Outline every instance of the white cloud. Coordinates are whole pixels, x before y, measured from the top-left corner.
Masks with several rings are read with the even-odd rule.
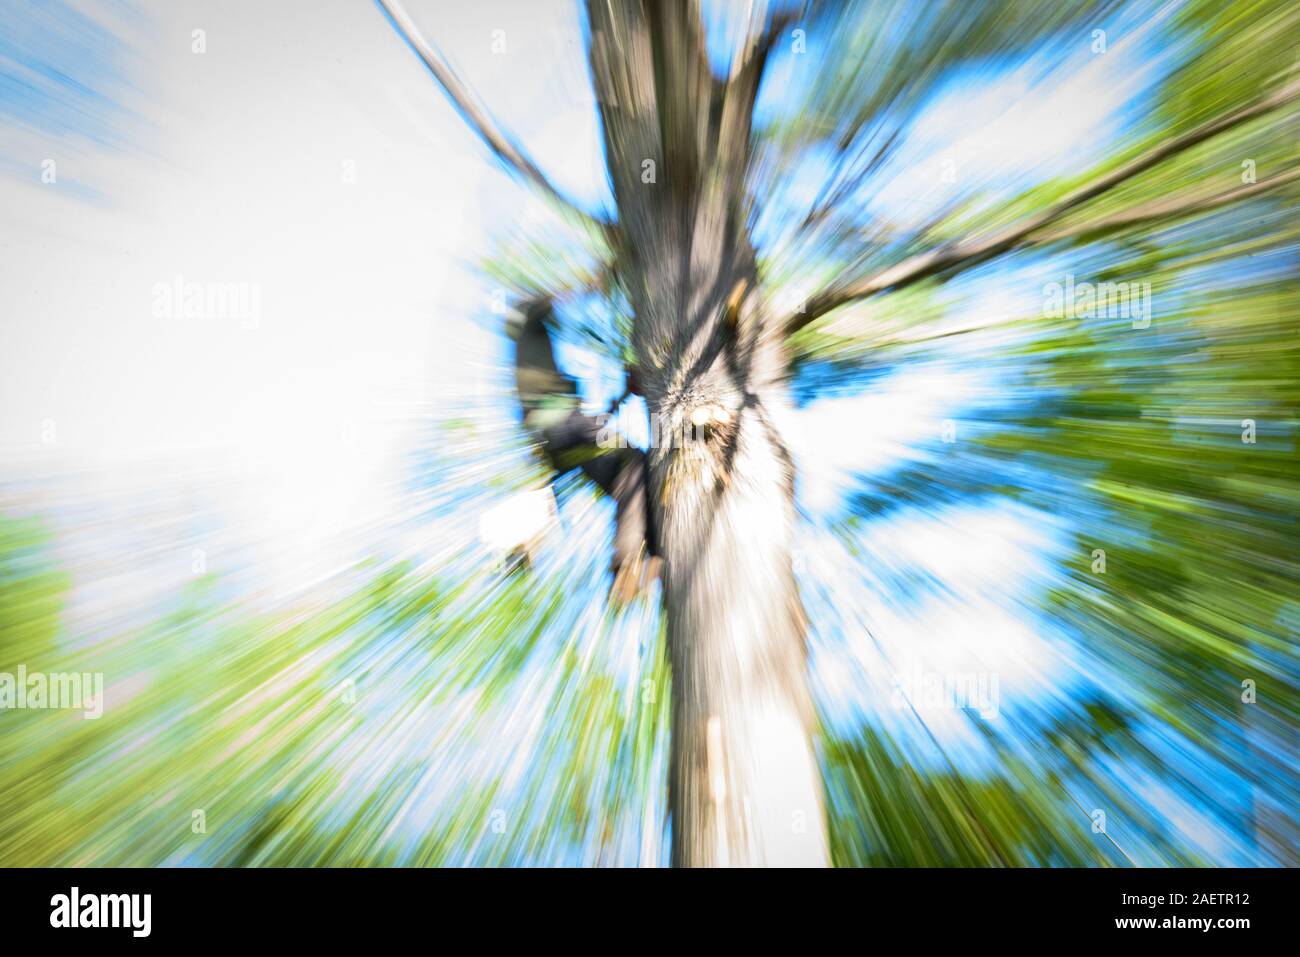
[[[818,514],[834,510],[857,483],[856,476],[882,472],[925,454],[919,447],[940,437],[944,421],[980,394],[981,377],[973,371],[933,366],[906,368],[881,380],[857,396],[821,400],[778,416],[798,467],[798,493],[801,505]]]

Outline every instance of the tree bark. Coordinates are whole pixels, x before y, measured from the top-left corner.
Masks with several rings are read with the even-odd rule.
[[[678,866],[824,865],[829,863],[820,778],[812,742],[813,713],[806,677],[806,625],[790,561],[794,530],[793,465],[775,425],[785,401],[783,336],[776,317],[752,293],[758,286],[744,186],[752,108],[762,65],[763,44],[751,44],[727,81],[711,74],[696,3],[643,4],[634,0],[595,0],[590,4],[592,72],[604,128],[608,166],[619,213],[617,270],[634,314],[633,339],[642,391],[652,414],[651,486],[665,571],[665,600],[673,687],[669,809],[672,821],[673,863]],[[716,416],[699,428],[700,415]]]
[[[669,651],[673,678],[670,801],[674,866],[824,866],[829,862],[818,768],[811,742],[812,708],[806,681],[805,622],[790,561],[794,520],[789,461],[767,418],[768,394],[761,404],[745,409],[728,441],[734,444],[733,458],[724,476],[708,446],[656,451],[652,472],[655,486],[662,491],[658,513],[667,570],[666,587]]]

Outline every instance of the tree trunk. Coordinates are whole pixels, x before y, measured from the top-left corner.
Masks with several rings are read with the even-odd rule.
[[[726,478],[692,469],[690,483],[675,474],[694,449],[658,450],[654,472],[656,487],[669,490],[658,509],[665,558],[669,650],[673,679],[670,799],[674,866],[823,866],[829,863],[818,767],[811,744],[812,709],[806,681],[805,624],[791,566],[793,504],[788,493],[789,466],[777,436],[771,433],[759,408],[744,412],[736,431],[734,459]]]
[[[748,230],[749,203],[744,191],[752,113],[763,56],[752,39],[743,46],[728,80],[712,76],[698,10],[694,2],[644,4],[636,0],[593,0],[589,5],[593,80],[603,120],[608,167],[618,208],[617,273],[632,311],[638,379],[652,414],[651,485],[663,557],[673,697],[669,800],[675,865],[826,865],[829,860],[818,768],[811,742],[812,712],[806,677],[806,625],[792,570],[793,465],[774,423],[785,398],[785,353],[779,318],[759,301],[756,260]],[[693,427],[702,416],[711,417],[707,427]]]

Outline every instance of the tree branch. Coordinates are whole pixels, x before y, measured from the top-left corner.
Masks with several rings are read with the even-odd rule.
[[[1221,115],[1148,151],[1071,193],[1045,210],[991,235],[944,245],[910,257],[863,280],[840,289],[830,289],[811,298],[803,311],[786,322],[787,334],[793,334],[834,309],[890,289],[898,289],[945,271],[973,266],[1025,244],[1033,234],[1054,223],[1074,209],[1164,161],[1221,133],[1241,125],[1300,97],[1300,82],[1293,82],[1253,104]],[[1233,190],[1230,194],[1222,194],[1218,205],[1254,191]]]
[[[1234,202],[1268,193],[1280,187],[1300,180],[1300,168],[1294,168],[1255,184],[1243,185],[1209,195],[1183,196],[1146,203],[1101,219],[1069,226],[1036,235],[1033,240],[1034,245],[1044,244],[1086,236],[1097,236],[1130,226],[1181,218],[1211,211]]]
[[[397,0],[376,0],[398,32],[429,69],[457,110],[498,158],[519,177],[539,189],[559,205],[588,223],[608,232],[616,228],[609,222],[584,211],[555,188],[536,164],[495,126],[487,112],[439,53],[419,32],[413,21]]]
[[[730,192],[737,200],[734,214],[739,218],[745,192],[744,186],[751,155],[753,113],[761,83],[772,51],[786,27],[796,20],[793,11],[780,11],[767,15],[765,8],[759,8],[755,22],[751,23],[740,43],[727,78],[719,82],[716,97],[721,106],[717,127],[716,162],[722,188]]]
[[[784,9],[767,14],[760,10],[759,21],[766,17],[766,24],[759,30],[753,24],[743,38],[737,56],[733,62],[728,82],[729,86],[744,91],[744,95],[753,97],[775,44],[781,39],[785,29],[798,21],[802,10]]]
[[[1126,227],[1175,220],[1212,211],[1222,206],[1267,193],[1289,184],[1300,182],[1300,166],[1255,184],[1239,186],[1213,194],[1154,201],[1098,220],[1068,226],[1037,236],[1032,240],[1035,246],[1087,236],[1092,239]],[[906,326],[873,342],[873,347],[912,346],[988,330],[997,324],[975,324],[935,331]],[[842,330],[838,326],[833,334],[849,339],[862,339],[861,335],[850,328]],[[1002,323],[1018,321],[1013,315]]]
[[[710,107],[713,85],[705,38],[705,31],[698,0],[672,0],[672,2],[648,4],[645,9],[651,47],[656,110],[664,165],[670,172],[667,185],[687,195],[698,188],[705,167],[708,162]]]

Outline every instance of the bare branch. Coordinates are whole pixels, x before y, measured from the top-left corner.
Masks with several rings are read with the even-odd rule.
[[[856,191],[866,179],[877,171],[897,146],[901,137],[901,131],[895,127],[873,154],[870,160],[853,171],[844,181],[840,182],[848,155],[847,151],[841,153],[834,171],[821,188],[812,207],[805,216],[798,230],[802,232],[818,225],[827,218],[833,209]],[[864,143],[853,160],[854,164],[863,156],[869,143]]]
[[[1255,184],[1239,186],[1210,195],[1182,196],[1147,203],[1099,220],[1070,225],[1035,236],[1032,242],[1034,246],[1083,237],[1095,238],[1127,227],[1175,220],[1210,212],[1220,207],[1261,195],[1300,181],[1300,166]],[[1016,315],[992,324],[978,322],[953,328],[944,327],[936,331],[933,327],[906,325],[895,333],[886,332],[883,336],[873,335],[873,348],[917,345],[989,330],[995,326],[1020,321]],[[861,339],[861,335],[851,329],[843,330],[837,327],[833,333],[838,337]]]
[[[1251,105],[1230,111],[1152,149],[1076,190],[1043,211],[991,235],[946,245],[912,256],[866,279],[840,289],[831,289],[810,298],[804,311],[787,322],[787,333],[794,333],[836,308],[890,289],[897,289],[945,271],[973,266],[1026,244],[1043,228],[1054,223],[1076,208],[1168,159],[1217,135],[1261,116],[1300,97],[1300,82],[1293,82]],[[1248,190],[1234,190],[1231,195],[1241,199],[1252,193]],[[1219,205],[1230,200],[1226,194]]]
[[[1033,241],[1035,245],[1088,236],[1097,236],[1130,226],[1182,218],[1207,212],[1244,199],[1264,194],[1300,179],[1300,168],[1295,168],[1253,184],[1238,186],[1209,195],[1181,196],[1146,203],[1101,219],[1073,225],[1035,235]]]
[[[740,43],[728,77],[720,83],[717,97],[721,105],[717,133],[716,160],[722,188],[731,192],[740,203],[744,196],[744,183],[750,160],[753,113],[759,90],[772,50],[788,25],[796,20],[792,11],[778,11],[767,16],[765,4],[760,4],[757,10],[751,8],[751,23]],[[742,215],[737,208],[736,217]]]
[[[487,112],[440,54],[420,33],[412,20],[397,0],[378,0],[396,29],[427,66],[457,110],[499,159],[519,177],[535,186],[561,206],[585,221],[607,231],[614,229],[612,224],[583,210],[557,190],[534,162],[496,127]]]
[[[765,4],[761,4],[755,12],[754,21],[742,39],[738,55],[733,62],[728,82],[732,86],[747,90],[751,87],[756,90],[770,54],[787,27],[798,21],[803,10],[787,9],[766,13]]]

